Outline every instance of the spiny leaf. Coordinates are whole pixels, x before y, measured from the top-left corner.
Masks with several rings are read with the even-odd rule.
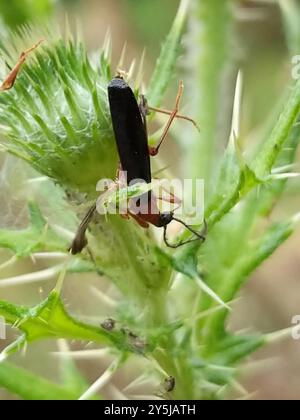
[[[224,182],[222,179],[226,173],[226,168],[229,168],[233,158],[232,146],[229,144],[229,150],[225,156],[223,164],[221,168],[219,185],[222,187],[220,194],[217,188],[217,195],[213,197],[212,201],[208,208],[207,213],[209,224],[213,224],[221,218],[244,196],[254,187],[260,183],[266,183],[269,175],[277,159],[281,152],[284,145],[287,141],[299,114],[300,108],[300,82],[298,82],[293,89],[289,99],[284,109],[269,138],[262,147],[251,166],[245,165],[242,168],[240,165],[240,172],[234,179],[230,176],[232,180],[232,185],[226,183],[228,190],[224,195]],[[216,209],[216,204],[220,198],[222,198],[221,205]],[[294,141],[294,150],[297,143]]]
[[[162,329],[158,334],[154,331],[149,332],[149,336],[145,342],[142,337],[138,337],[129,330],[122,327],[109,331],[101,327],[97,327],[85,324],[75,319],[68,314],[58,292],[54,289],[45,300],[38,305],[30,308],[16,305],[6,302],[0,301],[0,316],[4,317],[6,323],[10,324],[22,332],[23,334],[20,338],[8,346],[1,354],[2,359],[18,351],[27,343],[46,338],[63,338],[73,340],[83,340],[117,348],[123,353],[131,352],[141,354],[153,351],[158,342],[157,337],[161,337]],[[177,324],[165,328],[164,332],[170,331],[179,326]]]
[[[82,340],[95,342],[100,344],[109,345],[113,344],[123,349],[124,351],[129,349],[129,345],[126,341],[126,337],[119,331],[113,332],[109,332],[101,328],[93,327],[82,323],[74,319],[67,313],[61,300],[57,292],[53,291],[43,302],[35,307],[28,308],[7,303],[8,302],[0,302],[0,313],[5,319],[7,323],[14,325],[24,334],[22,342],[19,340],[8,347],[3,353],[6,356],[19,350],[21,346],[28,342],[29,343],[38,339],[53,338],[61,338]]]
[[[208,284],[215,286],[216,291],[225,302],[232,301],[250,274],[280,246],[294,231],[296,220],[293,218],[287,221],[277,223],[268,228],[261,238],[253,241],[247,239],[243,248],[237,258],[231,259],[229,268],[227,265],[219,267],[218,271],[216,266],[214,271],[207,278]],[[207,332],[203,338],[203,344],[207,351],[212,351],[218,343],[221,338],[225,335],[225,322],[229,313],[225,309],[213,314],[201,323],[203,329]],[[203,297],[201,307],[202,310],[206,309],[211,305],[206,297]],[[216,283],[220,284],[216,287]]]

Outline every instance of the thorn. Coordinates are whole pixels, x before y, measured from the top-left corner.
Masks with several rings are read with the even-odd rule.
[[[28,349],[28,344],[26,340],[22,349],[22,356],[25,357]]]
[[[64,17],[65,25],[65,34],[66,40],[68,40],[72,41],[73,39],[73,37],[70,22],[69,17],[67,13],[66,12]]]
[[[136,378],[122,389],[122,391],[127,393],[128,391],[133,390],[136,388],[140,388],[146,385],[154,386],[155,387],[156,386],[156,382],[150,377],[146,374],[143,374]],[[162,375],[165,376],[165,375],[166,374]]]
[[[36,264],[36,260],[33,254],[31,254],[30,257],[31,260],[34,265]]]
[[[259,20],[264,20],[266,19],[268,15],[267,15],[266,11],[264,11],[262,7],[258,7],[260,8],[245,9],[241,8],[236,8],[234,11],[235,19],[241,22],[249,22],[253,21],[257,22]],[[267,0],[263,0],[264,3]],[[270,3],[270,2],[271,1],[267,2]]]
[[[13,277],[8,278],[1,280],[0,284],[0,288],[3,287],[15,286],[17,285],[34,283],[35,282],[46,281],[52,278],[58,274],[64,266],[61,264],[50,268],[39,271]]]
[[[144,395],[140,394],[142,395],[130,395],[129,394],[128,399],[133,400],[163,400],[165,399],[156,395]]]
[[[51,227],[54,232],[61,236],[65,239],[69,241],[74,239],[74,237],[75,233],[69,230],[68,230],[61,226],[57,225],[52,225]]]
[[[85,38],[84,37],[82,29],[82,24],[77,17],[75,24],[75,28],[76,40],[77,43],[83,42],[81,41]]]
[[[197,284],[200,288],[203,291],[207,294],[214,300],[226,309],[230,311],[231,311],[231,309],[229,305],[224,302],[223,301],[209,286],[207,286],[205,282],[198,276],[197,275],[195,279]]]
[[[220,310],[224,310],[224,306],[223,304],[212,308],[199,313],[196,313],[194,316],[185,318],[185,321],[192,324],[196,321],[200,320],[200,319],[208,317],[208,316],[220,311]],[[240,300],[242,298],[237,298],[227,303],[227,305],[232,311],[232,305]]]
[[[203,379],[202,381],[201,379],[201,387],[205,389],[209,390],[215,393],[219,393],[223,391],[224,386],[208,381]]]
[[[41,253],[36,253],[32,254],[32,258],[33,257],[36,259],[44,259],[48,260],[60,258],[66,258],[69,254],[61,252],[39,252]]]
[[[237,138],[236,134],[234,130],[232,133],[232,139],[236,155],[239,165],[242,170],[244,170],[246,166],[246,163],[243,154],[243,152],[240,145],[238,137]]]
[[[55,354],[59,354],[63,355],[60,357],[64,357],[67,359],[71,358],[70,357],[70,353],[72,353],[71,351],[68,343],[67,340],[63,339],[59,339],[57,340],[57,344],[59,351],[59,352]]]
[[[294,169],[299,165],[295,163],[291,164],[290,164],[275,168],[272,169],[272,174],[275,174],[284,172],[289,171]]]
[[[55,285],[54,289],[60,296],[61,294],[64,282],[66,276],[68,263],[71,258],[71,256],[69,256],[68,260],[65,262],[63,267],[60,273],[59,274],[56,285]]]
[[[83,350],[77,351],[65,350],[61,350],[58,352],[51,352],[50,354],[56,357],[65,357],[67,356],[77,360],[81,360],[98,359],[107,357],[109,355],[110,349],[108,348],[102,348],[104,349]]]
[[[128,74],[128,80],[130,81],[133,77],[134,70],[136,65],[136,60],[134,59],[131,63],[130,67],[127,74]]]
[[[113,299],[106,294],[102,291],[94,286],[90,286],[90,289],[95,296],[103,303],[108,306],[114,309],[118,306],[118,302]]]
[[[0,354],[0,363],[4,362],[7,358],[8,356],[3,350]]]
[[[125,394],[124,394],[113,384],[109,384],[108,387],[108,389],[112,395],[114,400],[128,400],[128,399]]]
[[[257,391],[255,391],[251,393],[248,393],[245,395],[241,397],[236,399],[236,401],[245,401],[255,399],[256,395],[257,395]]]
[[[292,339],[292,333],[295,328],[295,326],[294,326],[284,329],[268,334],[265,335],[265,339],[267,344],[272,343],[280,342],[285,339],[290,338]]]
[[[243,80],[242,71],[240,70],[237,75],[234,100],[232,119],[231,129],[231,133],[229,142],[233,144],[234,142],[235,144],[235,139],[239,137],[240,135],[240,130],[241,108],[242,98],[243,84]]]
[[[44,176],[40,177],[30,178],[25,181],[28,184],[39,183],[49,181],[49,178]]]
[[[7,268],[14,264],[18,261],[18,257],[15,255],[8,260],[0,265],[0,271],[2,271]]]
[[[148,360],[152,360],[150,361],[155,365],[157,369],[163,376],[168,377],[169,375],[160,365],[157,360],[152,357],[153,356],[148,356]]]
[[[111,41],[111,33],[110,29],[108,29],[105,36],[103,47],[103,52],[104,58],[108,61],[110,61],[111,49],[112,42]]]
[[[6,359],[12,354],[19,351],[27,344],[26,336],[27,335],[23,334],[16,340],[9,345],[1,352],[0,357],[0,362],[5,360]]]
[[[256,360],[248,363],[236,369],[244,375],[255,375],[256,373],[260,373],[266,371],[271,371],[278,366],[281,360],[279,357],[272,357],[274,358],[269,358],[260,360]]]
[[[237,381],[233,379],[234,380],[231,380],[229,384],[231,385],[233,389],[239,393],[240,393],[243,398],[248,395],[249,395],[249,392]]]
[[[300,221],[300,212],[296,214],[292,217],[292,223],[294,224],[298,224]]]
[[[122,50],[120,58],[118,63],[117,68],[120,69],[124,68],[124,64],[126,53],[127,47],[127,43],[125,42],[123,47]]]
[[[79,399],[81,401],[90,399],[105,386],[109,383],[115,373],[121,364],[123,360],[123,355],[117,359],[110,364],[109,366],[99,378],[83,393]]]
[[[143,73],[145,58],[146,51],[144,47],[144,49],[142,53],[138,69],[137,74],[135,81],[135,89],[136,89],[140,90],[141,88],[142,83],[143,79]]]
[[[190,0],[182,0],[178,9],[178,11],[175,18],[173,26],[177,27],[181,27],[184,23],[186,19],[188,9],[190,4]]]

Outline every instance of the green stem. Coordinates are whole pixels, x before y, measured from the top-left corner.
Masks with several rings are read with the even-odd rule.
[[[79,395],[72,391],[66,389],[65,387],[52,383],[17,366],[3,361],[0,365],[0,383],[2,387],[4,387],[11,392],[19,396],[25,400],[78,400]]]
[[[189,60],[195,69],[193,85],[189,87],[191,98],[197,96],[193,107],[198,113],[197,120],[201,128],[200,137],[192,132],[190,140],[185,137],[184,141],[187,145],[187,161],[192,168],[194,178],[204,178],[206,182],[210,181],[216,165],[217,144],[219,143],[221,133],[219,128],[226,125],[227,114],[222,105],[222,88],[229,58],[230,45],[233,19],[230,0],[199,0],[194,2],[193,18],[191,24],[192,32],[189,44],[190,52]],[[225,137],[221,140],[224,144]],[[194,57],[198,57],[196,63]]]
[[[104,221],[92,226],[92,236],[89,241],[89,245],[100,271],[104,272],[116,285],[123,294],[125,298],[131,305],[132,313],[142,318],[147,327],[159,327],[165,320],[165,311],[164,309],[171,271],[167,258],[165,261],[162,252],[157,252],[155,242],[148,237],[146,231],[137,226],[135,222],[122,219],[119,215],[109,216],[109,223]]]

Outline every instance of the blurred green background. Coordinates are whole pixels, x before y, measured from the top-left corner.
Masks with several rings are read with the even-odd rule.
[[[113,43],[113,62],[116,64],[125,41],[127,45],[127,65],[146,48],[146,79],[150,74],[161,44],[170,27],[178,6],[179,0],[0,0],[0,18],[1,32],[9,28],[15,30],[21,25],[33,23],[48,24],[51,20],[64,26],[66,14],[72,28],[81,27],[88,48],[92,51],[102,45],[107,29],[111,32]],[[278,5],[270,1],[236,1],[236,20],[237,44],[235,58],[244,74],[244,87],[242,133],[256,140],[257,135],[267,122],[271,111],[290,79],[290,63],[285,40],[281,15]],[[300,312],[299,278],[300,266],[300,231],[297,232],[273,257],[258,270],[243,291],[232,318],[232,328],[239,330],[273,331],[290,326],[292,317]],[[259,360],[265,360],[243,378],[242,382],[250,392],[256,392],[255,397],[263,399],[300,399],[300,342],[290,340],[281,344],[266,348],[255,356]],[[1,206],[0,211],[0,226],[24,226],[26,222],[26,195],[12,190],[11,183],[17,183],[18,176],[22,178],[22,169],[16,161],[10,162],[0,153],[1,170],[0,175]],[[67,282],[65,295],[74,314],[98,316],[105,312],[105,308],[100,308],[97,300],[93,294],[85,291],[85,281],[88,276],[72,276],[72,282]],[[50,359],[47,365],[41,354],[55,348],[55,343],[44,342],[32,346],[30,354],[20,357],[19,363],[49,378],[56,378],[55,360]],[[50,279],[41,289],[36,283],[18,288],[0,289],[0,298],[23,304],[35,304],[45,297],[54,284]],[[276,211],[275,215],[297,213],[300,207],[298,180],[289,183],[284,202]],[[0,276],[12,276],[33,270],[32,260],[0,274]],[[80,366],[91,380],[95,378],[95,366],[93,361]],[[0,253],[0,263],[8,258],[8,254]],[[184,72],[179,62],[179,77],[184,79]],[[101,280],[103,288],[109,287],[105,280]],[[4,392],[0,393],[1,399],[9,396]],[[189,98],[184,97],[184,103],[188,103]],[[98,287],[100,280],[93,280]],[[0,341],[0,349],[6,344]],[[35,265],[34,270],[43,268]],[[229,90],[228,101],[232,94]]]

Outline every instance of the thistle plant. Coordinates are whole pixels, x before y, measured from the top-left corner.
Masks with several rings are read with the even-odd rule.
[[[1,266],[0,289],[53,279],[53,289],[45,299],[32,308],[0,300],[0,316],[19,333],[19,337],[1,352],[0,385],[23,399],[91,399],[111,395],[115,398],[135,398],[138,388],[147,385],[148,397],[168,399],[225,399],[236,385],[245,360],[259,348],[282,336],[287,332],[245,335],[229,332],[227,325],[233,302],[249,277],[293,232],[298,221],[298,215],[272,223],[266,222],[275,204],[280,200],[289,176],[299,139],[300,81],[290,86],[279,114],[267,136],[262,136],[256,151],[248,151],[246,139],[240,136],[243,77],[236,71],[236,85],[232,92],[234,109],[224,102],[222,93],[235,59],[231,52],[233,43],[237,42],[234,32],[234,1],[205,0],[190,2],[182,0],[173,25],[163,45],[152,76],[145,90],[149,103],[154,107],[161,106],[181,53],[186,57],[183,77],[186,82],[186,97],[201,129],[200,135],[194,128],[176,129],[172,133],[182,149],[181,170],[185,177],[204,178],[206,187],[205,210],[208,231],[205,243],[196,242],[173,251],[162,245],[154,230],[144,231],[133,221],[125,221],[117,215],[98,216],[89,224],[88,247],[80,255],[70,256],[68,248],[82,217],[97,197],[96,184],[100,178],[114,178],[118,162],[107,98],[107,86],[115,72],[110,63],[111,44],[108,36],[102,48],[89,57],[82,39],[44,33],[45,42],[27,58],[12,89],[0,94],[0,119],[2,152],[24,162],[25,192],[28,197],[28,227],[18,230],[5,227],[0,230],[0,246],[10,251],[13,257]],[[104,276],[113,286],[113,294],[93,289],[101,305],[108,308],[107,315],[90,323],[75,316],[65,303],[64,286],[71,273],[94,273],[95,278]],[[29,354],[33,342],[46,339],[56,340],[59,347],[58,355],[62,369],[61,383],[57,384],[18,365],[17,353],[26,348]],[[20,52],[36,42],[36,30],[26,29],[0,43],[3,81],[8,72],[5,62],[12,68]],[[59,262],[46,270],[5,278],[5,270],[22,259],[40,257],[59,258]],[[91,387],[72,360],[77,357],[95,357],[95,363],[106,364],[105,371]],[[132,370],[132,381],[120,390],[113,376],[127,366]],[[93,348],[77,352],[69,350],[66,339],[93,343]],[[142,64],[137,72],[131,71],[131,84],[137,93],[141,88]],[[172,377],[176,386],[170,391],[166,385]]]

